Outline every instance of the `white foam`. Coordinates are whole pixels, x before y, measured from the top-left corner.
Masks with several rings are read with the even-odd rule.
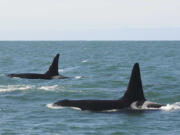
[[[165,106],[163,106],[159,109],[166,111],[180,110],[180,102],[177,102],[173,104],[168,104]]]
[[[27,90],[35,88],[42,90],[48,91],[52,91],[57,90],[59,86],[57,85],[47,86],[43,86],[37,87],[33,85],[0,85],[0,92],[9,92],[18,90],[22,90],[23,92],[23,90]]]
[[[84,60],[81,62],[84,63],[88,62],[88,59]]]
[[[42,86],[38,89],[49,91],[52,91],[57,89],[58,87],[58,85],[54,85],[50,86]]]
[[[0,85],[0,92],[8,92],[18,90],[26,90],[31,89],[34,87],[30,85]]]
[[[79,79],[83,77],[81,76],[75,76],[75,79]]]

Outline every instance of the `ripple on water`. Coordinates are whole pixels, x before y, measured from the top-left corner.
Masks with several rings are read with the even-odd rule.
[[[87,63],[88,61],[88,59],[86,59],[81,62],[83,63]]]
[[[39,87],[39,89],[49,91],[54,91],[58,89],[60,87],[57,85],[53,85],[51,86],[43,86]]]
[[[7,92],[19,90],[26,90],[31,89],[34,87],[31,85],[0,85],[0,92]]]
[[[83,78],[83,76],[75,76],[75,79],[79,79]]]
[[[66,73],[64,72],[67,72],[72,71],[80,67],[77,66],[75,67],[70,67],[62,69],[57,70],[60,72]]]
[[[0,85],[0,92],[8,92],[22,90],[20,91],[28,90],[32,90],[36,89],[48,91],[55,91],[59,89],[60,87],[57,85],[45,85],[41,86],[29,85]]]

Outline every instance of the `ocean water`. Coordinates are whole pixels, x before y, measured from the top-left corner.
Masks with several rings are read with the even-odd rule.
[[[135,135],[150,135],[155,134],[166,135],[176,135],[180,134],[180,41],[128,41],[69,41],[47,42],[17,41],[5,42],[1,41],[0,46],[0,135],[124,135],[128,134]],[[148,100],[168,105],[156,111],[135,111],[129,112],[125,111],[99,112],[99,113],[84,111],[74,108],[53,107],[52,103],[62,99],[119,99],[125,92],[133,65],[136,61],[140,64],[143,86],[145,95]],[[26,73],[28,72],[43,73],[49,68],[53,58],[57,53],[60,53],[59,66],[59,71],[62,75],[71,77],[70,79],[60,80],[37,80],[14,78],[9,78],[5,75],[9,73]]]

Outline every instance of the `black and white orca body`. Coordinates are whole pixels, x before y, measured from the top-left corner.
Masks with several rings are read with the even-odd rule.
[[[156,109],[161,107],[165,105],[163,105],[156,103],[151,102],[146,100],[144,96],[141,79],[139,64],[137,63],[135,63],[133,68],[128,86],[126,91],[123,97],[117,100],[61,100],[53,104],[55,106],[74,107],[80,108],[81,110],[98,111],[103,111],[116,109],[120,110],[118,109],[141,109],[146,108],[144,109],[152,108]]]
[[[132,103],[130,107],[132,109],[138,109],[142,110],[151,109],[157,109],[163,107],[161,106],[166,106],[158,103],[157,103],[149,101],[136,101]]]
[[[63,76],[59,74],[58,70],[58,66],[59,54],[57,54],[54,58],[52,63],[49,68],[47,72],[43,74],[33,73],[28,73],[12,74],[8,74],[8,77],[17,77],[21,78],[34,79],[62,79],[69,78],[64,76]]]

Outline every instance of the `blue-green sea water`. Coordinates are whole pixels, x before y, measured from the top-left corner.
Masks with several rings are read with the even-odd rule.
[[[0,134],[3,135],[127,135],[150,135],[154,134],[167,135],[176,135],[180,134],[180,41],[149,41],[145,42],[141,41],[113,41],[69,41],[50,42],[46,41],[42,42],[21,41],[1,42],[0,43]],[[145,95],[148,100],[168,105],[164,108],[157,111],[135,112],[102,112],[98,113],[78,110],[71,108],[57,108],[52,106],[52,103],[62,99],[119,99],[125,92],[133,65],[136,61],[140,64],[143,86]],[[57,53],[60,53],[59,66],[59,71],[62,75],[71,77],[70,79],[60,80],[37,80],[14,78],[9,78],[5,75],[9,73],[44,73],[49,67],[53,58]]]

